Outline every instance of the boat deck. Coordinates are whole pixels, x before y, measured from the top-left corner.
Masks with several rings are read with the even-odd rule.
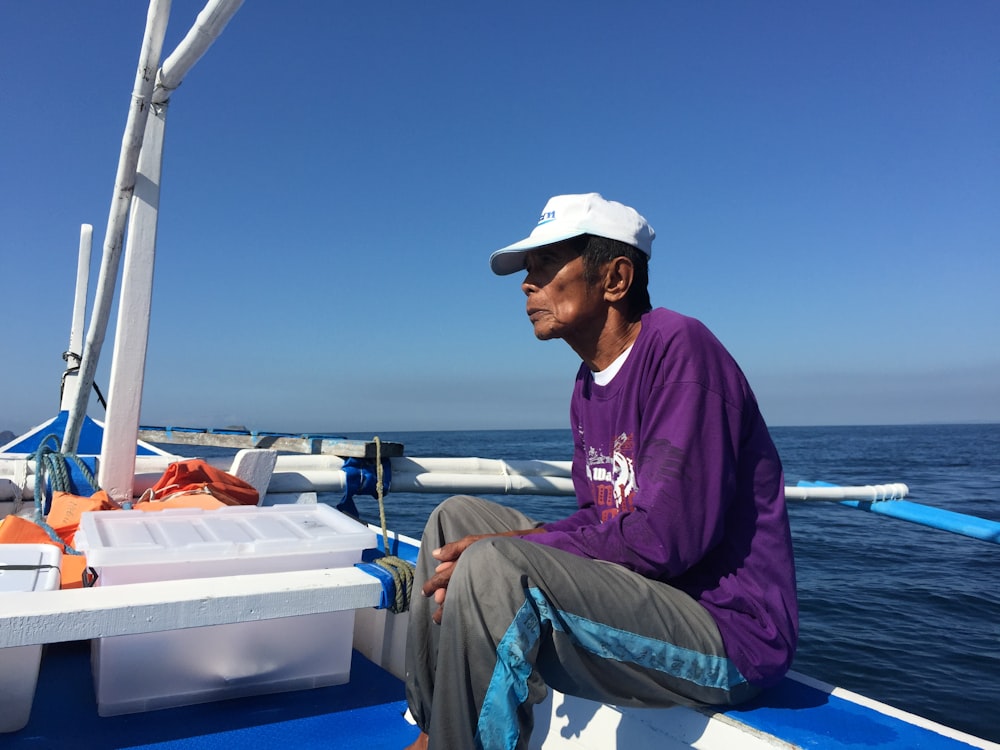
[[[967,743],[842,697],[792,679],[787,678],[750,704],[725,711],[725,716],[761,732],[779,737],[794,747],[845,750],[864,748],[876,748],[887,750],[949,750],[971,747]],[[918,719],[909,715],[911,722]]]
[[[42,663],[30,721],[23,730],[2,736],[3,747],[13,750],[71,747],[81,750],[113,748],[156,748],[160,750],[219,750],[285,746],[300,749],[356,746],[370,750],[399,750],[413,741],[417,730],[402,716],[406,709],[403,683],[356,652],[353,656],[351,684],[242,698],[111,717],[98,717],[90,672],[90,643],[77,641],[48,646]],[[612,726],[601,728],[595,718],[595,704],[571,698],[536,719],[539,734],[566,739],[564,747],[648,747],[653,739],[659,748],[682,747],[680,734],[694,734],[683,747],[762,747],[888,750],[958,750],[974,746],[793,679],[787,679],[749,705],[721,713],[705,712],[700,723],[689,716],[678,724],[676,711],[698,714],[681,708],[662,711],[626,710]],[[721,739],[708,725],[720,722],[737,732],[741,740]],[[543,737],[536,736],[531,747],[538,747]]]
[[[352,661],[352,682],[346,685],[241,698],[153,711],[108,717],[98,717],[93,686],[90,678],[90,647],[88,641],[49,645],[41,664],[29,725],[17,732],[0,736],[0,744],[11,750],[72,747],[76,750],[102,750],[114,748],[148,748],[186,750],[217,750],[284,747],[300,750],[334,747],[399,750],[414,740],[418,731],[402,717],[406,709],[403,683],[356,652]]]

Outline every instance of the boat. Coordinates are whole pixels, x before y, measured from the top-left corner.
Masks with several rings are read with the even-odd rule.
[[[27,723],[0,736],[5,748],[92,747],[220,748],[269,746],[399,748],[414,740],[417,729],[407,720],[402,680],[408,613],[392,605],[400,582],[362,566],[328,567],[4,593],[0,617],[0,667],[17,652],[44,647],[36,684],[32,684]],[[241,6],[239,0],[211,0],[179,48],[159,63],[168,3],[152,0],[120,159],[97,296],[84,352],[68,367],[59,415],[0,447],[0,514],[36,517],[46,497],[41,457],[46,450],[64,460],[79,459],[112,497],[128,503],[141,497],[169,467],[190,453],[163,449],[163,444],[232,447],[236,455],[208,462],[255,487],[263,508],[310,507],[322,493],[341,493],[346,504],[353,492],[387,483],[394,492],[572,495],[568,462],[470,458],[420,459],[406,456],[403,444],[347,440],[335,436],[261,433],[235,428],[139,427],[139,416],[150,305],[160,163],[168,97]],[[553,692],[537,708],[531,747],[549,749],[639,747],[678,748],[1000,748],[997,744],[794,672],[750,703],[729,709],[678,706],[667,709],[624,709]],[[101,640],[330,615],[352,612],[351,645],[349,683],[267,693],[231,694],[225,700],[100,716],[93,681],[93,644]],[[819,482],[787,488],[790,500],[835,502],[972,537],[968,543],[1000,543],[1000,523],[910,503],[907,486],[894,482],[844,488]],[[87,406],[117,283],[115,270],[123,247],[125,256],[106,420],[89,418]],[[80,265],[69,351],[81,351],[90,231],[81,231]],[[393,533],[384,525],[368,527],[375,540],[373,560],[383,553],[414,562],[419,540]]]

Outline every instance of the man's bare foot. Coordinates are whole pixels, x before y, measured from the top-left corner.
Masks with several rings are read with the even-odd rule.
[[[427,750],[429,741],[429,737],[425,732],[421,732],[414,742],[404,750]]]

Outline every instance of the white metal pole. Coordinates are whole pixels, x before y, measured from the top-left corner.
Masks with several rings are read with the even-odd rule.
[[[151,308],[163,147],[167,104],[155,105],[146,122],[145,135],[137,169],[137,177],[128,226],[115,340],[109,384],[109,396],[98,478],[99,485],[112,499],[121,502],[132,498],[137,438],[140,415]]]
[[[79,356],[82,349],[89,280],[92,246],[93,226],[87,223],[81,226],[73,317],[69,345],[69,350]]]
[[[82,357],[76,397],[72,404],[62,442],[62,452],[75,452],[77,447],[102,346],[104,340],[115,288],[126,220],[134,189],[138,158],[142,143],[156,71],[158,67],[170,8],[170,0],[151,0],[147,14],[147,21],[127,121],[120,152],[119,163],[104,242],[101,266],[93,312]]]
[[[60,410],[68,410],[75,401],[78,381],[78,369],[81,357],[89,281],[93,228],[89,223],[81,225],[75,293],[70,335],[68,349],[64,356],[67,366],[67,371],[63,377]]]

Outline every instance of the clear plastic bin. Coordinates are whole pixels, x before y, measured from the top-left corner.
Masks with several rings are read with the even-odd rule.
[[[42,652],[42,645],[28,645],[0,649],[0,733],[17,731],[25,726],[29,719],[36,687]],[[62,552],[57,546],[46,544],[0,544],[0,606],[3,606],[3,594],[9,592],[54,590],[60,587],[60,567]]]
[[[108,716],[250,695],[339,684],[349,681],[354,611],[346,611],[97,639],[92,642],[92,660],[99,715]],[[361,560],[362,550],[376,545],[373,531],[327,505],[267,507],[231,506],[214,510],[174,509],[157,512],[119,511],[84,513],[76,541],[98,573],[97,585],[105,585],[351,566]]]

